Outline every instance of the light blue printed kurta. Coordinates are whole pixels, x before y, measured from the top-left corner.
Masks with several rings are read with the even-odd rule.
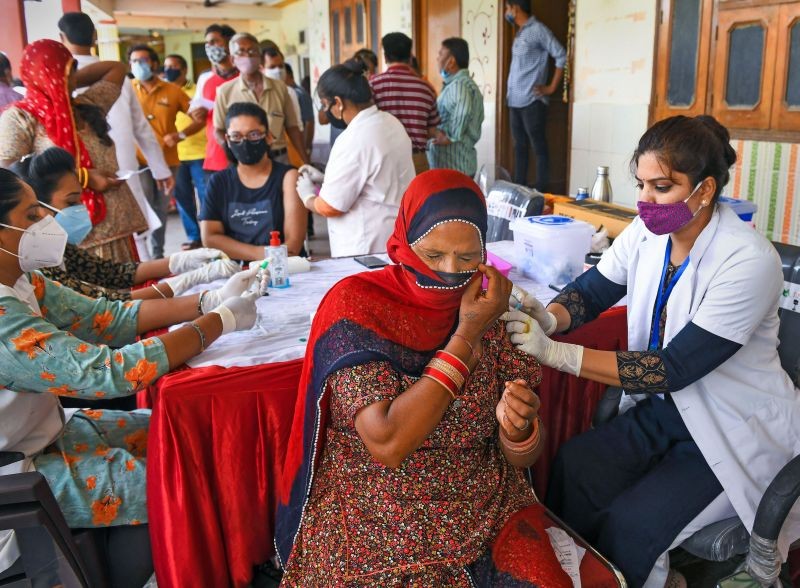
[[[446,82],[436,103],[441,117],[440,128],[447,136],[451,143],[447,145],[436,145],[429,142],[428,159],[431,169],[443,168],[456,170],[472,177],[477,173],[477,153],[475,146],[481,135],[481,128],[484,118],[483,97],[478,87],[466,69],[461,69]]]
[[[168,360],[161,340],[154,338],[135,343],[140,302],[114,302],[86,297],[47,279],[40,272],[31,272],[30,281],[41,315],[20,299],[9,295],[6,288],[0,297],[0,435],[5,445],[1,449],[23,451],[48,481],[71,528],[146,523],[145,492],[145,465],[149,411],[122,412],[85,409],[77,412],[56,437],[35,442],[45,428],[39,425],[59,418],[62,410],[58,402],[47,402],[44,395],[73,396],[95,399],[125,396],[144,388],[168,371]],[[40,421],[26,423],[26,414],[13,408],[18,399],[35,408],[58,413],[39,415]]]

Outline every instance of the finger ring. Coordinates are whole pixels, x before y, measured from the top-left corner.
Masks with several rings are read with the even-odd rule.
[[[530,424],[530,420],[526,419],[525,418],[525,422],[523,426],[522,427],[518,427],[515,425],[514,425],[518,430],[523,431],[527,429]]]
[[[523,333],[524,334],[526,334],[530,332],[530,324],[527,322],[524,323],[525,327]]]

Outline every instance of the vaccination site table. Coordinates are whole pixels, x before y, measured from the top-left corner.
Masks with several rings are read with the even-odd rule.
[[[188,362],[187,368],[162,377],[151,390],[152,413],[147,464],[147,495],[153,556],[159,585],[163,588],[190,586],[246,586],[252,578],[253,566],[264,562],[274,555],[273,540],[274,516],[281,465],[284,459],[311,319],[323,295],[339,279],[366,269],[350,258],[313,261],[310,272],[292,275],[290,289],[270,291],[270,295],[258,301],[259,318],[254,330],[222,336],[202,354]],[[540,415],[548,431],[547,446],[534,471],[534,488],[543,497],[552,460],[560,444],[589,427],[593,410],[606,386],[545,368],[538,392],[541,399]],[[615,307],[588,324],[558,339],[598,349],[615,350],[627,348],[625,307]],[[511,270],[510,278],[546,304],[556,292]],[[513,242],[489,243],[488,248],[499,257],[513,262]]]

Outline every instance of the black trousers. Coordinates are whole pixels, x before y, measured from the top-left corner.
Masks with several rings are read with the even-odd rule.
[[[723,489],[692,438],[671,398],[653,396],[604,425],[571,439],[560,450],[553,466],[546,503],[556,514],[620,568],[631,587],[642,586],[659,556],[666,551],[682,529],[718,496]]]
[[[549,182],[549,153],[545,134],[547,105],[538,99],[531,104],[522,108],[510,107],[510,123],[514,146],[515,163],[514,168],[514,183],[527,185],[529,149],[529,144],[533,145],[536,161],[536,180],[533,187],[542,192],[547,190]]]

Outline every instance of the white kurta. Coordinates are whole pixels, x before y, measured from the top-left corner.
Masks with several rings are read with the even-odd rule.
[[[726,205],[719,205],[692,248],[689,263],[668,300],[664,347],[689,322],[717,335],[743,345],[736,354],[700,380],[673,394],[673,399],[689,431],[723,488],[728,499],[748,530],[752,528],[757,507],[766,488],[781,468],[800,451],[800,393],[781,366],[777,352],[779,323],[778,304],[783,282],[780,260],[772,244],[745,223]],[[609,279],[628,288],[628,338],[630,350],[647,350],[653,310],[669,235],[657,236],[647,230],[638,217],[617,239],[598,264],[598,270]],[[785,558],[789,544],[800,536],[800,509],[796,505],[779,537],[779,547]]]

